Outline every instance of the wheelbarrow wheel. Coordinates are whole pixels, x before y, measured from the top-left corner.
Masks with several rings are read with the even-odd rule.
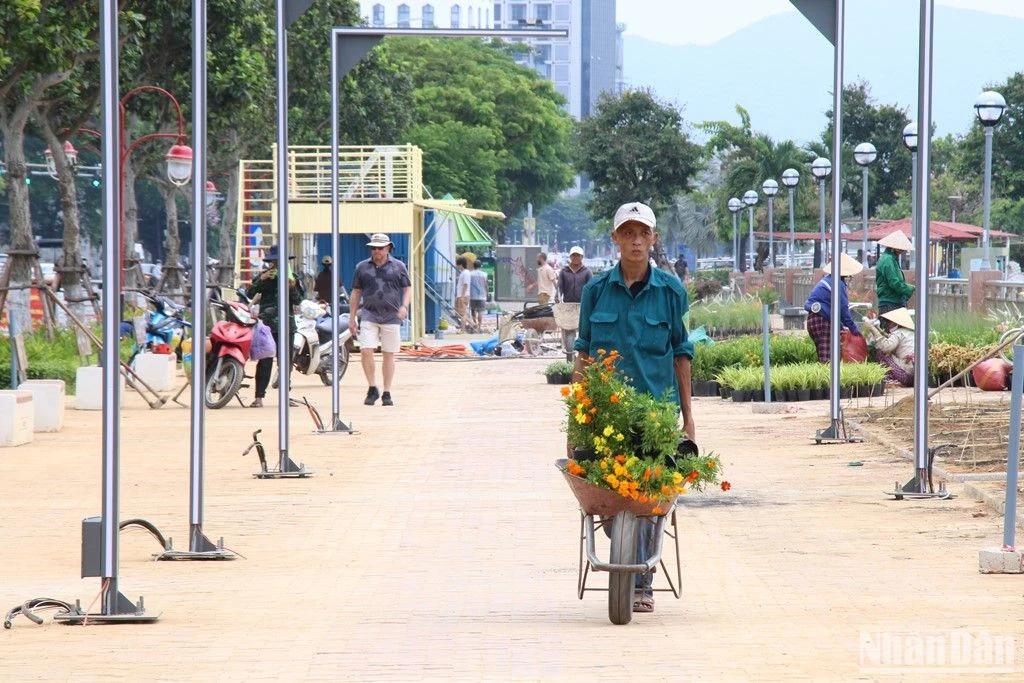
[[[636,563],[638,531],[638,520],[632,512],[623,511],[618,513],[612,521],[610,559],[611,564],[631,565]],[[609,618],[612,623],[618,625],[627,624],[631,622],[634,591],[634,572],[609,572]]]

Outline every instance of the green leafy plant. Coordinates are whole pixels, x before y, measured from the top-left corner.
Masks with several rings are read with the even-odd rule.
[[[571,375],[574,370],[573,364],[563,361],[556,361],[549,364],[544,370],[545,376],[567,375]]]

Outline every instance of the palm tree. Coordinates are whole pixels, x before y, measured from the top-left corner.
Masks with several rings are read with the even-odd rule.
[[[714,230],[715,218],[715,206],[708,204],[698,204],[692,195],[682,195],[676,197],[665,210],[659,225],[660,237],[665,243],[677,249],[679,244],[685,244],[697,254],[707,253],[714,250],[718,240]]]

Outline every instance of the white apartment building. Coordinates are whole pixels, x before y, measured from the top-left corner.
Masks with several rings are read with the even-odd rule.
[[[621,37],[623,27],[615,22],[615,0],[504,0],[493,2],[453,2],[394,0],[359,0],[361,14],[369,26],[417,28],[515,28],[540,25],[548,28],[568,30],[568,39],[531,39],[527,41],[533,48],[531,53],[517,57],[517,61],[533,69],[552,82],[556,90],[567,99],[567,111],[577,119],[590,115],[599,94],[605,91],[616,92],[622,81],[622,60]]]

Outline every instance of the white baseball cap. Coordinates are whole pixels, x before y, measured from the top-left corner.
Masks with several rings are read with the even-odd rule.
[[[622,225],[628,222],[635,221],[652,228],[656,227],[656,219],[653,210],[645,204],[638,202],[631,202],[621,205],[618,209],[615,214],[613,222],[613,231],[618,229]]]
[[[573,246],[569,251],[570,256],[577,254],[584,256],[584,250],[579,246]]]

